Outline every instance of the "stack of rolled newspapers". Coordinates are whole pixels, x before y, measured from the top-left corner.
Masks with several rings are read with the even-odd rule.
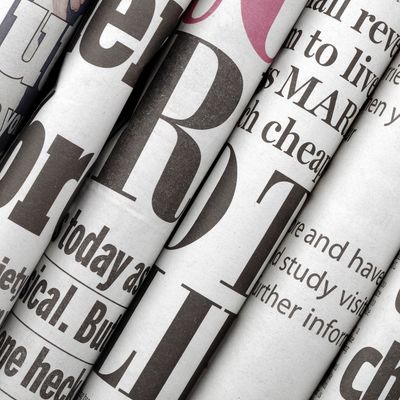
[[[0,0],[0,400],[368,400],[400,399],[400,337],[395,336],[400,311],[398,261],[400,238],[400,3],[390,0]]]

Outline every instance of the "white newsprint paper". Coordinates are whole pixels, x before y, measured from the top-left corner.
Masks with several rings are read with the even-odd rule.
[[[166,45],[167,51],[152,81],[128,125],[112,149],[107,149],[84,187],[25,288],[4,329],[19,344],[29,349],[31,360],[14,376],[8,376],[0,370],[0,385],[8,393],[20,399],[42,398],[39,388],[21,385],[21,379],[33,366],[43,348],[49,349],[46,359],[51,359],[52,370],[61,369],[65,376],[77,376],[83,371],[82,378],[87,374],[154,263],[182,213],[227,139],[255,91],[265,71],[301,12],[305,2],[296,0],[282,2],[268,1],[244,7],[241,0],[219,2],[218,7],[210,8],[210,2],[193,3],[177,32]],[[60,293],[59,299],[53,301],[53,311],[45,317],[41,309],[52,297],[52,292]],[[46,291],[38,294],[38,287],[46,282]],[[51,317],[57,313],[57,322]]]
[[[73,48],[65,59],[55,91],[22,133],[0,167],[0,256],[4,267],[0,271],[0,324],[17,298],[20,290],[47,247],[59,218],[74,192],[99,153],[133,89],[141,71],[146,63],[175,28],[184,9],[188,4],[189,0],[142,0],[138,1],[104,0],[99,3]],[[61,302],[66,293],[59,293]],[[39,292],[47,290],[42,287]]]
[[[398,155],[400,150],[400,56],[398,56],[387,71],[377,90],[366,104],[363,112],[354,127],[355,133],[339,151],[305,208],[293,223],[288,234],[271,260],[265,273],[255,286],[232,331],[190,400],[202,400],[220,398],[256,400],[264,398],[271,400],[308,400],[366,308],[369,300],[384,277],[400,246],[400,187],[399,183],[400,159]],[[362,397],[349,397],[345,400],[360,399]],[[363,400],[379,398],[366,396]]]
[[[312,400],[337,400],[400,399],[399,365],[400,358],[400,259],[396,258],[387,275],[377,291],[364,315],[352,335],[348,340],[338,360],[314,396]]]
[[[400,21],[398,17],[400,6],[392,0],[382,2],[358,0],[324,2],[310,2],[286,41],[280,55],[268,71],[265,82],[242,117],[225,150],[168,246],[158,259],[147,280],[147,291],[132,309],[132,315],[121,334],[83,388],[81,399],[101,400],[106,399],[174,400],[184,398],[237,313],[302,205],[328,164],[341,140],[351,135],[351,123],[389,64],[399,45]],[[211,399],[236,399],[240,378],[216,380],[208,391]],[[233,373],[241,368],[237,361],[240,348],[230,348],[231,359],[221,367]],[[257,400],[269,396],[269,391],[254,394]],[[253,354],[244,353],[244,361],[252,360]],[[257,345],[244,337],[244,345]],[[247,400],[253,393],[249,392],[240,397]],[[253,382],[248,390],[259,390]],[[289,387],[287,383],[278,383],[276,387]],[[260,363],[260,372],[266,368]]]
[[[83,14],[95,0],[80,0],[76,1],[62,0],[0,0],[0,157],[5,151],[23,123],[33,110],[34,102],[56,60],[69,41]]]

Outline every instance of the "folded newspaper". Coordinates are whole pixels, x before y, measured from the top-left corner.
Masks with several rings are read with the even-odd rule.
[[[400,88],[399,71],[400,55],[398,55],[384,76],[377,90],[366,104],[364,111],[354,127],[355,132],[348,142],[343,145],[305,208],[293,223],[286,238],[275,253],[265,273],[252,290],[251,295],[230,335],[190,399],[238,398],[257,400],[266,397],[271,400],[308,400],[365,309],[400,247],[400,189],[399,182],[400,160]],[[379,399],[367,396],[362,399]],[[235,369],[226,367],[235,364]]]
[[[0,5],[0,157],[7,148],[26,120],[32,113],[38,93],[42,89],[47,77],[59,55],[68,43],[81,18],[89,6],[96,2],[92,0],[82,0],[70,2],[66,0],[1,0]]]
[[[0,288],[0,323],[4,319],[51,239],[53,231],[62,212],[103,146],[128,98],[144,66],[159,48],[166,38],[175,28],[180,16],[189,0],[172,1],[164,0],[151,1],[145,0],[131,2],[115,0],[102,0],[98,5],[73,48],[64,61],[55,92],[41,108],[30,124],[26,127],[2,164],[0,172],[0,252],[4,267],[0,271],[0,280],[6,282]]]
[[[399,335],[400,321],[400,258],[396,258],[387,275],[377,291],[359,324],[347,342],[345,347],[336,363],[312,399],[334,400],[385,399],[400,399],[400,390],[398,366],[400,359],[400,339]]]
[[[38,356],[44,348],[50,349],[45,359],[51,358],[52,369],[61,369],[65,376],[75,376],[84,371],[82,378],[88,373],[154,262],[187,204],[222,147],[258,85],[271,57],[276,53],[301,11],[304,1],[292,0],[278,5],[273,1],[262,3],[257,10],[256,19],[252,9],[242,12],[240,0],[221,3],[207,18],[207,9],[198,5],[190,9],[178,31],[166,45],[168,51],[146,91],[129,124],[114,146],[106,149],[94,172],[69,212],[63,227],[46,252],[21,294],[19,301],[3,329],[20,345],[29,348],[29,356],[18,374],[9,378],[0,370],[0,388],[18,399],[40,399],[40,392],[21,385],[21,377],[35,365]],[[51,300],[53,291],[60,294],[51,312],[43,314],[42,308]],[[263,44],[267,36],[268,54],[260,51],[258,35],[263,35]],[[45,294],[37,291],[46,282]]]
[[[106,351],[103,361],[90,376],[81,393],[81,399],[176,399],[185,397],[218,343],[240,309],[266,264],[311,190],[322,174],[342,139],[351,135],[350,126],[365,100],[375,87],[397,49],[395,37],[400,28],[397,3],[355,0],[331,2],[329,7],[319,7],[310,3],[287,39],[280,55],[270,68],[264,84],[242,117],[225,150],[168,246],[157,261],[147,280],[147,290],[131,311],[132,315],[128,322],[120,326],[121,334],[112,339],[110,352]],[[212,399],[236,398],[240,379],[236,375],[233,381],[213,381],[208,393]],[[220,368],[225,371],[243,370],[237,360],[240,348],[230,349],[231,359]],[[239,346],[254,346],[258,355],[257,343],[242,338]],[[242,398],[248,399],[259,387],[253,383]],[[253,398],[260,399],[270,395],[268,390],[259,392]],[[290,387],[286,382],[273,382],[274,387]],[[251,360],[254,354],[245,353],[245,361]],[[249,368],[245,374],[253,375]]]

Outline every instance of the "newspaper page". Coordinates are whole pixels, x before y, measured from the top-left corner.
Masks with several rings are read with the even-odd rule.
[[[34,102],[57,58],[65,47],[78,24],[81,16],[95,1],[91,0],[74,1],[66,0],[1,0],[0,5],[0,157],[5,151],[23,123],[33,110]]]
[[[399,55],[387,71],[377,90],[366,104],[364,111],[354,127],[356,132],[340,150],[303,211],[293,223],[287,236],[273,256],[265,273],[255,286],[232,331],[191,398],[197,400],[221,398],[257,400],[266,397],[271,400],[308,400],[366,308],[371,297],[384,277],[400,246],[400,188],[398,184],[400,167],[398,153],[400,149],[400,90]],[[235,368],[227,367],[234,364]]]
[[[352,121],[377,83],[398,47],[395,38],[400,28],[399,5],[391,0],[383,2],[354,0],[325,3],[310,2],[286,42],[281,54],[269,70],[265,83],[244,114],[228,145],[167,248],[162,253],[148,279],[149,286],[110,352],[89,379],[82,391],[80,399],[173,399],[184,398],[217,344],[242,306],[252,287],[310,191],[321,175],[341,140],[349,131]],[[227,382],[211,389],[211,398],[236,398],[229,391],[237,382]],[[223,368],[236,369],[238,362],[230,360]],[[233,359],[238,351],[231,349]]]
[[[59,218],[78,185],[98,155],[130,94],[144,65],[159,48],[166,38],[175,28],[188,0],[172,1],[165,0],[113,1],[104,0],[98,4],[75,46],[65,59],[56,90],[25,129],[9,153],[0,169],[0,252],[4,266],[0,273],[0,280],[6,282],[0,286],[0,319],[3,320],[17,298],[18,294],[46,248]],[[60,300],[68,293],[60,293]]]
[[[377,291],[364,315],[353,334],[348,340],[337,362],[312,399],[352,400],[371,399],[400,399],[400,393],[398,367],[400,356],[399,330],[400,322],[400,259],[397,258]]]
[[[303,9],[305,2],[294,0],[280,2],[270,1],[249,4],[250,9],[242,9],[243,1],[224,1],[212,10],[209,2],[199,2],[190,8],[177,32],[166,45],[168,52],[134,114],[127,128],[109,154],[101,156],[92,177],[83,188],[60,231],[55,237],[21,294],[18,301],[3,330],[20,345],[28,349],[30,355],[18,374],[10,377],[0,369],[1,388],[9,394],[19,399],[43,399],[39,388],[34,390],[22,384],[23,376],[38,365],[37,357],[45,347],[49,350],[45,360],[51,359],[51,370],[61,369],[65,376],[75,376],[83,370],[89,371],[154,262],[191,197],[224,144],[257,87],[268,65]],[[51,290],[61,294],[57,304],[47,318],[39,311],[51,296]],[[262,53],[257,43],[260,39],[269,53]],[[48,286],[45,293],[38,293],[37,288],[44,283]]]

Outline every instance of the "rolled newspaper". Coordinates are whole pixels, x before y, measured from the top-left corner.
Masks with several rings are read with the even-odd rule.
[[[43,348],[50,349],[52,369],[61,369],[67,376],[89,371],[154,262],[187,204],[222,147],[257,87],[270,60],[278,49],[306,3],[298,0],[253,2],[245,8],[243,1],[233,0],[218,3],[218,7],[210,8],[211,2],[200,2],[190,9],[178,31],[166,45],[168,52],[134,114],[127,128],[108,155],[102,155],[93,177],[87,182],[70,211],[63,228],[48,249],[25,288],[4,329],[20,345],[29,349],[31,359],[16,377],[7,377],[0,368],[1,388],[18,399],[40,398],[40,394],[21,387],[21,377],[30,369]],[[68,299],[57,313],[57,323],[50,315],[45,319],[38,310],[49,300],[50,291],[60,292],[59,305],[69,292]],[[37,294],[37,286],[47,281],[46,294]],[[261,40],[269,55],[260,50]],[[39,301],[32,307],[31,295]]]
[[[265,273],[255,286],[234,328],[191,398],[197,400],[221,398],[222,394],[227,398],[260,399],[266,396],[272,400],[308,400],[319,382],[351,332],[394,258],[400,246],[400,188],[398,184],[400,165],[399,153],[400,149],[400,90],[399,55],[386,73],[377,90],[366,104],[364,113],[354,127],[357,132],[340,150],[304,210],[292,225],[287,236],[274,255]],[[226,367],[235,363],[235,369]]]
[[[74,1],[66,0],[1,0],[0,5],[0,156],[2,155],[25,120],[31,114],[34,102],[56,60],[64,48],[78,24],[81,16],[95,0]]]
[[[314,400],[321,399],[343,400],[380,399],[400,399],[400,391],[398,366],[400,359],[400,339],[399,335],[400,319],[400,259],[397,258],[377,291],[364,315],[353,334],[348,340],[339,358],[313,398]]]
[[[282,53],[269,70],[264,87],[249,106],[222,155],[167,248],[161,255],[147,280],[149,287],[133,310],[133,314],[96,373],[92,373],[80,396],[84,399],[130,399],[153,400],[184,398],[217,344],[241,307],[255,282],[307,196],[322,173],[367,96],[374,88],[396,50],[396,30],[400,29],[399,6],[393,1],[382,2],[354,0],[330,2],[330,7],[309,5],[285,43]],[[230,389],[237,386],[235,381],[213,387],[212,399],[237,398]],[[236,370],[239,366],[233,361],[222,368]],[[239,352],[231,349],[233,358]]]
[[[28,276],[38,262],[48,244],[60,215],[80,182],[98,155],[130,94],[143,67],[175,27],[183,10],[190,0],[143,0],[130,2],[121,0],[104,0],[99,3],[70,54],[65,59],[55,93],[42,107],[29,125],[25,129],[5,160],[0,171],[0,251],[3,267],[0,272],[0,304],[0,322],[4,319],[18,295]],[[64,299],[65,293],[60,293],[60,298]]]

